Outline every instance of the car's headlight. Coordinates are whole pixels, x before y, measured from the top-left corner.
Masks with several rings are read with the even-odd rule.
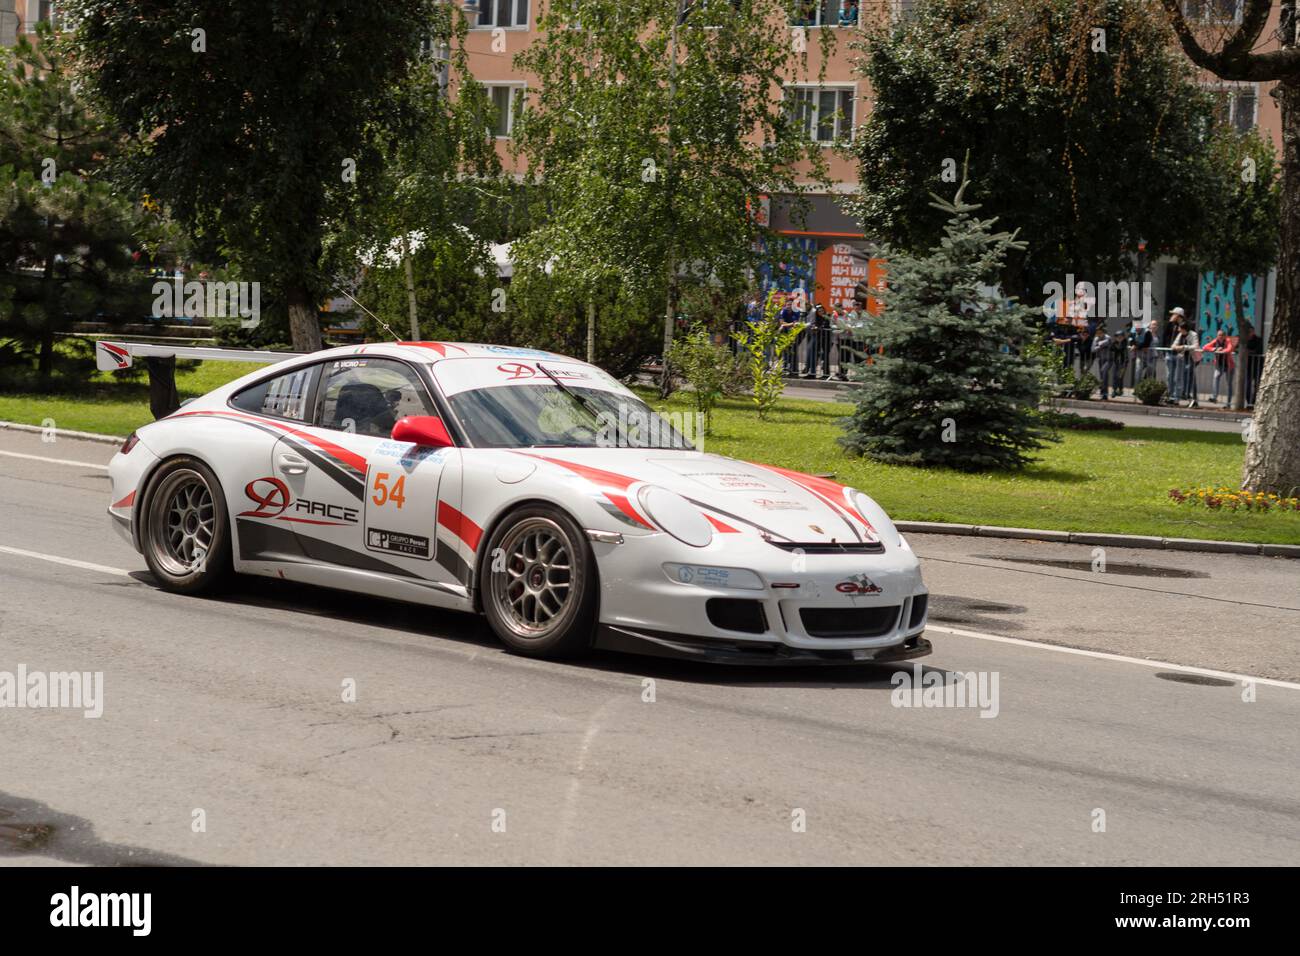
[[[862,492],[855,490],[850,495],[851,501],[857,511],[876,531],[880,536],[882,541],[888,545],[903,547],[902,536],[884,510],[871,498]]]
[[[658,486],[646,485],[639,490],[638,497],[642,508],[657,526],[675,538],[693,547],[704,547],[712,541],[713,528],[697,507],[678,494]]]

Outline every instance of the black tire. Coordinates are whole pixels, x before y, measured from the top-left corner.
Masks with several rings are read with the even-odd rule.
[[[185,594],[212,593],[227,583],[232,575],[231,541],[228,511],[220,483],[208,465],[192,457],[180,457],[164,462],[150,480],[141,512],[139,536],[142,551],[150,570],[164,590]]]
[[[489,540],[480,579],[484,612],[495,634],[512,650],[523,655],[555,659],[578,656],[590,648],[598,605],[598,581],[594,558],[585,532],[564,511],[546,504],[521,506],[499,522]]]

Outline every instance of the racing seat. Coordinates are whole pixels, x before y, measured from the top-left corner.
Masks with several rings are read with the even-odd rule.
[[[375,437],[388,437],[397,420],[392,406],[379,386],[369,383],[351,383],[341,386],[336,402],[334,417],[336,427],[344,427],[350,418],[353,423],[355,433]]]

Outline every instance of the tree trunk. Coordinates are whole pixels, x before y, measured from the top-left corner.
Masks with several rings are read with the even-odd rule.
[[[42,382],[48,382],[52,376],[53,372],[54,344],[54,332],[48,327],[41,330],[38,364],[38,372]]]
[[[413,266],[411,257],[409,253],[404,256],[404,267],[408,305],[410,332],[410,341],[421,341],[419,326],[416,295],[413,272]]]
[[[1274,319],[1266,345],[1265,363],[1256,400],[1251,440],[1247,445],[1242,487],[1256,492],[1270,492],[1285,496],[1300,493],[1300,75],[1280,81],[1274,93],[1281,108],[1282,146],[1282,176],[1280,246]]]
[[[322,349],[323,343],[318,312],[315,304],[306,290],[301,287],[294,287],[289,290],[287,298],[289,323],[292,343],[294,350],[300,352],[312,352]]]
[[[1237,277],[1234,284],[1235,294],[1234,311],[1237,327],[1237,342],[1231,357],[1234,365],[1231,394],[1229,397],[1231,410],[1240,411],[1245,409],[1247,369],[1247,360],[1244,348],[1246,338],[1245,331],[1247,321],[1243,312],[1244,297],[1242,287],[1245,276]],[[1256,302],[1260,302],[1259,287],[1257,283],[1256,288]]]
[[[593,300],[589,300],[587,306],[587,324],[586,361],[592,365],[595,361],[595,338],[596,316],[596,306]]]

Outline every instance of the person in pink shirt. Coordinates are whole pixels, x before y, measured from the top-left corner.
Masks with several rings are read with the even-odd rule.
[[[1216,335],[1202,347],[1202,351],[1213,356],[1213,395],[1210,401],[1217,402],[1221,381],[1226,380],[1225,402],[1231,401],[1233,393],[1233,379],[1235,364],[1234,353],[1237,339],[1228,337],[1224,328],[1220,327]]]

